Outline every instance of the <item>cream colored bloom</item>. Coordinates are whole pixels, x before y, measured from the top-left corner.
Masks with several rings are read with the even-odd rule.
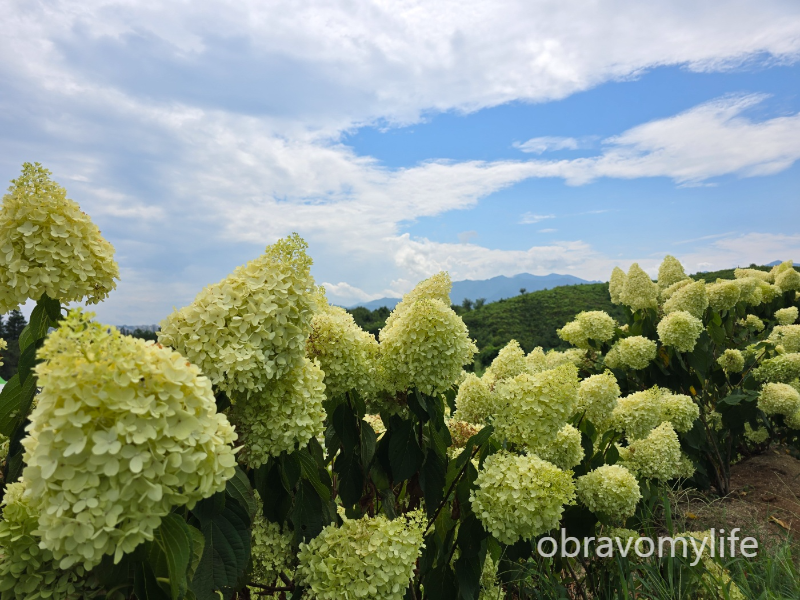
[[[103,301],[114,288],[120,272],[113,258],[114,249],[102,236],[99,230],[74,201],[67,199],[66,190],[50,179],[50,172],[39,164],[24,163],[20,177],[12,182],[0,209],[0,314],[16,309],[29,299],[38,300],[44,294],[63,303],[83,301],[91,304]]]
[[[582,444],[581,432],[570,424],[566,424],[559,431],[555,439],[549,443],[528,449],[529,451],[544,460],[553,464],[559,468],[564,470],[573,468],[583,460],[584,456],[584,450]]]
[[[741,351],[737,349],[726,349],[722,355],[716,360],[726,373],[739,373],[743,371],[745,363],[745,358]]]
[[[704,312],[709,304],[709,300],[704,281],[700,280],[689,284],[682,287],[673,294],[665,303],[663,308],[666,314],[678,311],[685,311],[697,318],[702,318]]]
[[[624,287],[626,278],[625,272],[620,267],[615,267],[613,268],[609,283],[609,291],[612,303],[617,304],[622,304],[620,296]]]
[[[520,539],[530,539],[557,527],[565,505],[574,503],[575,489],[571,471],[564,471],[534,455],[517,455],[502,451],[487,458],[475,482],[477,488],[469,495],[473,511],[489,533],[502,543],[511,545]]]
[[[298,367],[304,359],[305,349],[317,300],[313,279],[310,274],[311,260],[306,253],[307,244],[296,234],[268,246],[263,255],[243,266],[237,267],[231,275],[201,291],[191,304],[171,314],[161,324],[159,341],[174,348],[200,367],[211,382],[226,391],[243,393],[262,390],[271,382]]]
[[[762,411],[768,415],[774,415],[778,414],[788,416],[793,415],[796,411],[800,410],[800,393],[793,387],[784,383],[766,383],[762,389],[758,401],[758,406]]]
[[[615,377],[609,370],[603,373],[591,376],[581,381],[578,394],[579,401],[577,411],[585,411],[587,417],[598,430],[605,431],[610,424],[612,412],[616,406],[620,394],[620,390]]]
[[[641,269],[637,263],[633,263],[628,271],[624,285],[620,294],[620,301],[634,310],[649,308],[656,308],[658,304],[658,285],[652,282],[648,274]]]
[[[453,417],[459,420],[479,424],[484,423],[489,417],[493,416],[496,410],[496,401],[493,394],[481,378],[477,377],[474,373],[469,373],[459,387],[456,397],[456,411]]]
[[[309,597],[318,600],[348,600],[363,599],[402,600],[414,572],[416,561],[423,547],[423,533],[425,521],[421,513],[413,513],[390,521],[382,515],[371,518],[345,520],[341,526],[331,525],[325,527],[319,535],[306,543],[301,543],[298,556],[299,564],[297,571],[298,580],[307,587]]]
[[[39,527],[42,548],[49,550],[63,570],[77,564],[89,569],[98,564],[105,553],[114,555],[116,561],[153,535],[163,518],[175,507],[193,504],[224,489],[226,480],[234,476],[236,460],[231,445],[237,437],[225,416],[217,413],[210,381],[180,354],[151,342],[120,335],[116,329],[91,321],[90,316],[75,309],[46,340],[38,355],[44,361],[35,368],[41,390],[27,428],[29,436],[23,440],[25,467],[22,476],[27,496],[41,503]]]
[[[662,262],[659,268],[658,275],[658,285],[661,289],[665,289],[678,282],[688,278],[681,263],[674,256],[667,255]]]
[[[794,324],[798,317],[798,307],[794,306],[785,308],[780,309],[775,312],[775,317],[779,324],[784,326]]]
[[[568,323],[562,328],[557,330],[557,334],[564,340],[577,347],[585,349],[590,348],[589,340],[600,342],[609,341],[613,336],[618,323],[604,311],[585,311],[578,314],[574,320]]]
[[[744,428],[744,437],[749,441],[756,444],[761,444],[769,439],[769,431],[765,427],[761,426],[754,430],[749,423],[745,423]]]
[[[800,324],[796,325],[779,325],[774,328],[768,339],[775,344],[783,346],[786,352],[793,353],[800,352]]]
[[[759,367],[753,371],[754,377],[759,381],[763,381],[777,383],[790,383],[800,377],[800,353],[795,352],[778,355],[773,358],[763,361]]]
[[[645,438],[654,428],[665,422],[670,422],[674,429],[681,432],[689,431],[699,416],[699,408],[689,396],[678,394],[674,394],[668,390],[656,386],[649,389],[632,393],[619,399],[612,413],[612,420],[616,429],[621,432],[625,432],[629,440]]]
[[[756,316],[752,314],[748,314],[746,318],[738,320],[737,324],[746,328],[755,330],[757,332],[763,331],[764,327],[765,327],[763,321]]]
[[[744,268],[738,268],[734,270],[734,277],[738,279],[755,278],[768,283],[774,283],[774,276],[773,272],[763,271],[758,269]]]
[[[617,465],[603,465],[585,475],[578,478],[576,484],[578,499],[590,510],[595,513],[602,513],[618,521],[633,515],[641,496],[638,481],[632,472],[623,466]]]
[[[671,423],[665,422],[650,432],[646,438],[632,441],[628,450],[628,457],[624,462],[624,466],[630,468],[640,476],[645,478],[665,481],[681,477],[688,477],[693,473],[694,468],[690,461],[682,454],[679,439]]]
[[[800,273],[793,268],[790,268],[777,275],[775,279],[775,285],[783,292],[798,290],[800,290]]]
[[[731,310],[739,300],[740,294],[740,288],[734,281],[726,280],[717,280],[717,282],[706,286],[706,290],[711,308],[718,312]]]
[[[512,378],[522,373],[527,371],[526,355],[516,340],[511,340],[497,355],[484,375],[485,379],[495,384],[500,381]]]
[[[685,311],[678,311],[667,314],[658,324],[657,329],[660,341],[666,346],[671,346],[680,352],[691,352],[694,348],[699,337],[703,330],[703,326],[702,321]]]
[[[264,585],[273,585],[278,579],[281,572],[291,572],[294,560],[294,554],[292,550],[292,533],[288,531],[282,531],[281,526],[264,518],[261,498],[256,491],[256,503],[259,507],[253,523],[251,534],[251,552],[252,568],[251,581]]]
[[[611,349],[607,354],[605,358],[605,365],[611,368],[617,368],[623,366],[636,370],[644,369],[656,358],[657,350],[657,343],[642,336],[630,336],[619,340]]]

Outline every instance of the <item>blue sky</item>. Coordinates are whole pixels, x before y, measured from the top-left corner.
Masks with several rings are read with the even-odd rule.
[[[122,275],[118,289],[96,311],[110,323],[154,323],[283,235],[296,230],[309,241],[317,281],[325,284],[332,300],[345,305],[408,291],[417,281],[445,268],[456,279],[557,272],[605,280],[613,267],[638,263],[652,273],[667,252],[679,257],[690,271],[800,257],[800,5],[791,1],[660,2],[551,0],[494,2],[282,2],[197,0],[188,13],[183,3],[112,0],[56,0],[35,4],[14,0],[0,5],[0,178],[14,179],[23,161],[42,161],[115,245]]]

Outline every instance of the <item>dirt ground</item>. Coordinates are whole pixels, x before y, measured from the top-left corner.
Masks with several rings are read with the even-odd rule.
[[[746,458],[731,468],[731,494],[724,498],[712,498],[691,492],[677,492],[679,512],[684,521],[687,530],[704,530],[712,527],[730,529],[737,526],[747,535],[752,535],[767,544],[790,537],[800,544],[800,460],[793,457],[783,448],[773,448],[762,454]]]

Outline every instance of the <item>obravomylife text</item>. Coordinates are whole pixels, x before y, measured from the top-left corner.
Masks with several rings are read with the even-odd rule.
[[[550,558],[560,552],[561,557],[575,557],[582,552],[583,557],[588,558],[593,554],[602,558],[618,556],[627,557],[630,553],[642,558],[646,558],[654,555],[675,557],[676,555],[687,557],[691,551],[694,558],[693,566],[697,564],[703,556],[718,557],[733,557],[740,555],[749,558],[756,557],[759,542],[753,537],[740,538],[737,534],[741,529],[733,528],[728,535],[723,528],[717,532],[712,528],[707,536],[704,532],[695,537],[688,533],[676,537],[662,536],[655,539],[648,537],[628,538],[609,536],[579,538],[569,537],[564,529],[560,530],[560,545],[555,537],[546,536],[539,539],[536,549],[540,556]],[[589,547],[592,541],[596,541],[593,547]]]

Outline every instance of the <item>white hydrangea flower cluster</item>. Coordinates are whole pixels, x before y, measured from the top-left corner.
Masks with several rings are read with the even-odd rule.
[[[676,283],[688,278],[681,263],[673,256],[667,254],[659,267],[658,276],[658,285],[662,290],[668,288]]]
[[[0,595],[4,600],[42,600],[50,598],[61,600],[78,600],[100,596],[101,591],[97,581],[89,575],[82,565],[77,565],[65,570],[60,569],[54,561],[52,552],[46,549],[40,549],[38,535],[39,509],[33,499],[25,496],[25,485],[19,481],[7,486],[3,500],[3,518],[0,522]]]
[[[300,544],[299,565],[296,573],[300,582],[308,587],[309,597],[319,600],[347,600],[380,598],[386,600],[402,600],[414,572],[415,565],[423,546],[424,516],[420,513],[412,513],[390,521],[383,514],[372,518],[345,520],[341,526],[331,525],[325,527],[319,535],[308,542]]]
[[[774,315],[779,325],[786,326],[790,325],[796,322],[798,318],[798,307],[794,306],[789,307],[777,310]]]
[[[800,410],[800,392],[790,385],[783,383],[768,383],[763,386],[758,399],[758,406],[766,415],[780,415],[789,416]]]
[[[731,310],[739,300],[740,294],[740,288],[734,281],[718,279],[716,283],[708,284],[706,290],[708,296],[709,304],[713,310],[719,312]]]
[[[492,392],[482,379],[478,377],[473,373],[468,373],[458,389],[455,401],[456,405],[456,411],[453,416],[458,420],[477,424],[485,422],[489,417],[493,416],[496,410],[496,400]]]
[[[694,471],[694,467],[689,459],[681,451],[680,443],[676,432],[670,422],[664,422],[650,432],[646,438],[633,440],[627,450],[623,464],[641,477],[666,481],[680,477],[690,477]]]
[[[758,427],[754,430],[749,423],[745,423],[744,428],[744,437],[749,441],[756,444],[761,444],[768,440],[770,436],[768,431],[765,427],[761,426]]]
[[[615,320],[604,311],[585,311],[578,314],[575,319],[556,331],[560,338],[579,348],[586,349],[590,348],[589,341],[606,342],[613,337],[617,324]]]
[[[0,351],[6,350],[7,348],[7,343],[5,339],[0,338]],[[3,366],[4,362],[2,356],[0,356],[0,366]]]
[[[800,410],[796,410],[793,414],[786,417],[784,423],[785,421],[786,426],[792,429],[800,429]]]
[[[754,377],[759,381],[789,383],[800,377],[800,353],[784,353],[764,361],[753,372]]]
[[[376,363],[379,352],[378,342],[373,336],[359,327],[355,322],[352,315],[342,308],[333,306],[326,306],[322,311],[314,315],[311,322],[311,332],[306,345],[306,356],[317,360],[324,374],[325,389],[329,398],[333,398],[354,389],[365,395],[375,394],[376,370]]]
[[[601,431],[607,430],[611,420],[611,416],[620,395],[620,388],[614,375],[609,370],[604,373],[593,375],[581,381],[578,393],[578,412],[583,411],[594,426]]]
[[[386,376],[387,386],[393,391],[403,391],[413,387],[426,394],[431,395],[443,392],[460,380],[463,366],[471,362],[477,350],[462,319],[449,307],[449,276],[444,273],[422,282],[397,305],[380,334],[381,348],[380,364]]]
[[[751,329],[757,332],[763,331],[765,327],[763,321],[753,314],[748,314],[745,319],[741,319],[736,323],[739,325],[746,328]]]
[[[769,283],[774,283],[774,276],[772,272],[749,268],[736,268],[734,271],[734,276],[737,280],[740,279],[754,278]]]
[[[620,433],[624,431],[630,440],[644,438],[655,428],[665,422],[669,422],[675,430],[682,432],[689,431],[699,416],[699,408],[689,396],[678,394],[674,394],[669,390],[655,386],[647,390],[636,392],[619,399],[611,415],[615,427]]]
[[[577,406],[578,379],[576,366],[570,364],[532,375],[525,373],[503,383],[497,388],[498,402],[497,413],[494,420],[495,434],[497,438],[524,447],[540,447],[554,440],[560,430],[574,412]]]
[[[800,352],[800,324],[796,325],[779,325],[773,328],[768,339],[777,345],[783,346],[785,352],[793,353]]]
[[[789,260],[773,267],[770,273],[776,286],[783,292],[796,290],[800,290],[800,274],[793,266],[793,261]]]
[[[581,441],[581,432],[570,424],[566,424],[558,431],[555,440],[543,445],[532,448],[529,450],[541,459],[551,463],[561,469],[567,470],[572,468],[579,464],[584,459],[584,451]]]
[[[22,475],[29,496],[41,504],[39,527],[42,548],[50,550],[63,570],[80,563],[88,570],[99,563],[104,554],[114,554],[116,561],[151,536],[162,520],[175,506],[190,505],[225,488],[225,482],[234,475],[236,460],[231,445],[237,437],[225,416],[217,413],[210,381],[180,354],[154,343],[121,335],[116,329],[91,321],[92,315],[74,309],[55,332],[48,336],[38,355],[44,361],[35,368],[41,390],[27,428],[28,436],[22,441],[26,466]]]
[[[379,414],[366,414],[363,419],[363,420],[369,424],[376,433],[377,437],[379,437],[386,432],[386,428],[384,423],[382,419]]]
[[[638,480],[630,470],[620,465],[603,465],[585,475],[578,478],[576,484],[578,499],[590,510],[595,513],[603,513],[615,519],[623,519],[633,515],[641,496]]]
[[[479,432],[481,428],[479,425],[453,419],[448,419],[446,422],[452,441],[451,448],[464,448],[471,437]]]
[[[620,297],[625,284],[626,276],[624,271],[618,267],[614,267],[609,282],[609,293],[613,304],[621,304],[622,302]]]
[[[113,258],[115,248],[102,237],[98,228],[76,203],[66,197],[66,190],[50,179],[50,172],[39,164],[24,163],[20,177],[13,181],[0,207],[0,314],[16,309],[29,299],[38,300],[45,294],[64,303],[83,301],[92,304],[103,301],[114,288],[120,272]]]
[[[737,584],[731,580],[730,573],[718,562],[713,558],[710,550],[714,541],[711,537],[711,531],[687,532],[679,534],[675,538],[686,538],[689,551],[692,557],[697,557],[697,550],[701,548],[702,565],[705,570],[702,579],[705,585],[699,590],[696,600],[717,600],[723,598],[730,600],[747,600],[745,596]],[[693,544],[688,538],[693,538],[699,541]]]
[[[743,371],[745,363],[745,358],[742,352],[737,349],[727,349],[718,357],[717,361],[726,373],[739,373]]]
[[[661,291],[660,296],[663,301],[668,301],[673,295],[684,287],[694,282],[694,280],[688,278],[679,281],[662,290]]]
[[[291,546],[293,537],[291,531],[282,531],[279,524],[266,520],[263,515],[261,498],[256,491],[256,503],[259,508],[254,520],[251,533],[251,548],[252,570],[251,580],[262,585],[271,585],[275,583],[281,573],[291,569],[293,565],[294,557]]]
[[[652,281],[645,271],[641,269],[637,263],[633,263],[630,268],[626,276],[624,285],[619,296],[620,302],[634,310],[653,308],[657,308],[658,304],[658,297],[659,289],[657,284]]]
[[[473,510],[488,532],[502,543],[512,544],[521,539],[530,539],[557,527],[565,505],[574,503],[575,489],[571,471],[564,471],[534,455],[518,455],[502,451],[487,458],[475,482],[477,489],[471,492],[470,499]]]
[[[478,600],[505,600],[506,595],[498,580],[498,563],[493,560],[488,552],[483,566],[480,583],[481,586]]]
[[[703,326],[702,321],[688,312],[680,310],[666,314],[657,325],[657,332],[662,343],[666,346],[671,346],[680,352],[691,352],[694,348],[699,337],[703,330]]]
[[[516,340],[512,340],[503,348],[502,348],[489,367],[483,375],[484,380],[492,386],[501,381],[515,377],[522,373],[527,372],[528,368],[526,360],[526,355]]]
[[[686,285],[677,290],[665,303],[663,307],[665,313],[669,314],[678,311],[684,311],[699,319],[702,318],[704,312],[709,305],[709,300],[704,280],[700,280]]]
[[[762,298],[762,302],[768,303],[782,295],[783,291],[778,285],[774,284],[770,284],[763,282],[759,282],[758,287],[761,292]]]
[[[310,274],[311,260],[306,253],[307,245],[296,233],[267,247],[263,255],[238,268],[223,280],[202,290],[191,304],[169,315],[161,324],[159,341],[174,348],[200,367],[213,384],[230,393],[258,391],[299,366],[304,357],[306,341],[311,329],[311,322],[317,301],[313,279]]]
[[[242,395],[234,394],[230,411],[230,419],[235,425],[244,445],[239,459],[252,468],[258,468],[272,456],[293,451],[298,445],[301,449],[313,438],[320,436],[324,429],[325,412],[323,406],[325,395],[324,373],[316,362],[304,358],[300,366],[279,379],[262,391]]]
[[[638,370],[646,368],[656,357],[657,353],[657,343],[643,336],[631,336],[618,340],[605,356],[604,363],[610,368],[627,367],[631,369]]]

